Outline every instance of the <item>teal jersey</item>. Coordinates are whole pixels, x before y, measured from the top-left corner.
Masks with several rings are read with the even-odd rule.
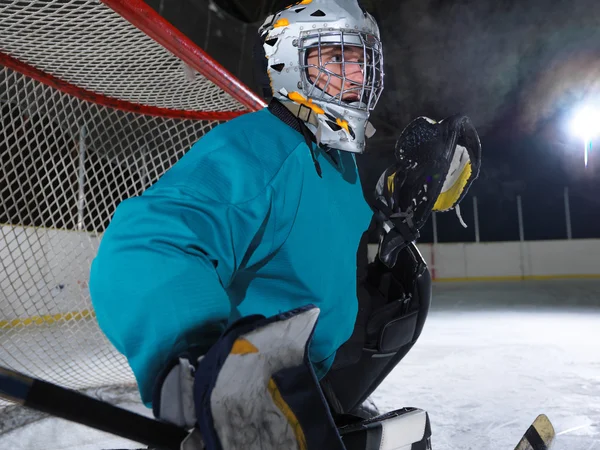
[[[231,321],[253,314],[270,316],[308,304],[315,304],[321,311],[308,354],[318,376],[323,377],[331,365],[336,351],[352,334],[358,307],[356,284],[356,257],[359,240],[368,227],[372,214],[363,196],[354,155],[333,150],[330,155],[315,146],[315,156],[322,169],[322,178],[318,175],[309,149],[302,135],[284,123],[267,109],[235,118],[211,130],[157,182],[140,196],[122,201],[104,235],[91,269],[90,288],[92,301],[100,327],[112,343],[127,359],[136,377],[143,401],[150,406],[155,378],[169,361],[191,348],[207,350]]]

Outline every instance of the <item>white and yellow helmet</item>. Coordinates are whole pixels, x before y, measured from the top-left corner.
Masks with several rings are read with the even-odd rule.
[[[293,102],[302,106],[300,116],[315,135],[319,144],[328,147],[361,154],[365,147],[365,139],[373,134],[374,130],[368,121],[370,112],[375,107],[383,89],[383,57],[379,29],[373,17],[359,6],[356,0],[303,0],[267,18],[259,30],[271,94],[281,102]],[[350,46],[361,49],[363,57],[358,63],[362,72],[362,83],[347,80],[343,68],[340,75],[329,70],[321,60],[321,47],[340,46],[342,56],[346,47]],[[341,91],[334,97],[316,85],[318,80],[324,80],[327,87],[333,76],[341,79]],[[307,51],[313,48],[318,48],[319,64],[310,66],[307,61]],[[319,70],[315,81],[311,81],[308,76],[309,66]],[[353,93],[353,101],[343,101],[349,92]],[[306,120],[307,110],[310,116],[314,113],[316,120]],[[339,64],[344,64],[343,57]]]

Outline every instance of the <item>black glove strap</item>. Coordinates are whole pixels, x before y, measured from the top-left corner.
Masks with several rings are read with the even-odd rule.
[[[377,198],[375,202],[376,210],[376,220],[384,226],[394,226],[388,232],[384,233],[380,245],[378,254],[380,259],[387,267],[392,268],[396,263],[398,253],[411,243],[416,241],[421,236],[413,220],[413,213],[410,207],[407,212],[395,213],[387,206],[382,199]]]

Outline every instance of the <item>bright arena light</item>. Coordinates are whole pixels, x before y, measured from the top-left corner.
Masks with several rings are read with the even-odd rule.
[[[578,110],[574,115],[571,124],[571,132],[584,140],[584,161],[586,168],[588,161],[588,152],[591,147],[591,140],[600,133],[600,108],[589,106],[585,106]]]
[[[577,111],[573,117],[571,125],[572,132],[579,137],[585,140],[589,140],[596,136],[600,131],[600,109],[590,106],[586,106]]]

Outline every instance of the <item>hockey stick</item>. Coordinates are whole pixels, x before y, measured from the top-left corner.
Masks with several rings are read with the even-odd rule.
[[[516,447],[515,450],[549,450],[554,442],[555,436],[555,431],[552,424],[546,415],[540,414],[534,421],[525,433],[521,440]]]
[[[0,368],[0,397],[5,399],[42,412],[103,431],[162,450],[178,450],[182,448],[182,442],[189,437],[188,432],[181,428],[151,419],[44,381],[32,378],[11,370]],[[540,414],[527,431],[514,450],[549,450],[554,440],[555,431],[547,416]],[[339,429],[341,436],[349,435],[354,431],[367,431],[371,422],[380,422],[382,418],[396,417],[399,413],[413,410],[409,408],[404,408],[361,423],[357,425]],[[431,434],[428,418],[424,435],[427,439]]]
[[[187,431],[176,426],[154,420],[47,382],[29,377],[14,371],[0,367],[0,397],[5,399],[42,412],[106,432],[153,447],[168,450],[179,450],[182,443],[188,435]]]

